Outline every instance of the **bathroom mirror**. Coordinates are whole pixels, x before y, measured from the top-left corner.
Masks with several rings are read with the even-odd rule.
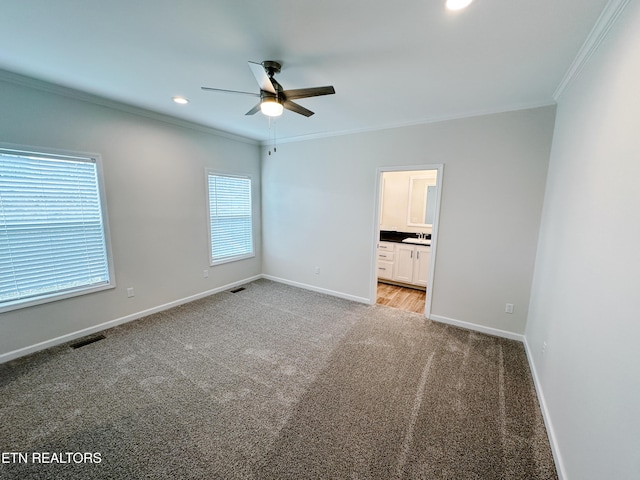
[[[437,190],[436,183],[436,179],[432,176],[411,176],[409,184],[409,194],[407,224],[410,226],[423,227],[432,227],[435,212],[436,194]]]

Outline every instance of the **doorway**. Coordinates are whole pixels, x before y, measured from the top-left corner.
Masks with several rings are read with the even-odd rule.
[[[436,264],[437,237],[440,213],[440,203],[442,187],[443,164],[401,167],[382,167],[377,170],[373,267],[373,277],[371,283],[371,297],[374,302],[405,310],[423,314],[427,317],[431,314],[433,283]]]
[[[378,281],[377,288],[377,294],[376,303],[409,312],[422,314],[425,310],[426,300],[426,290],[410,288],[382,281]]]

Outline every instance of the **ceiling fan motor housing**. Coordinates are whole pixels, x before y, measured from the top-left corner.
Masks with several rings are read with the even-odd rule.
[[[262,65],[270,77],[272,77],[276,74],[280,73],[282,65],[279,62],[275,61],[264,61],[263,60]]]
[[[311,97],[335,94],[335,90],[333,86],[328,86],[286,90],[282,86],[273,76],[280,73],[282,65],[279,61],[267,60],[260,63],[249,61],[249,66],[260,88],[260,93],[258,94],[247,92],[221,89],[209,87],[202,87],[202,89],[216,91],[248,95],[260,97],[260,102],[245,114],[252,115],[262,110],[267,115],[272,116],[276,116],[281,114],[283,108],[307,117],[312,116],[314,112],[294,102],[293,100]],[[274,113],[269,113],[264,110],[265,103],[270,105],[277,104],[279,108],[273,110]]]
[[[261,90],[260,93],[260,97],[263,102],[266,99],[272,99],[277,102],[280,103],[280,98],[279,100],[278,95],[267,91]]]

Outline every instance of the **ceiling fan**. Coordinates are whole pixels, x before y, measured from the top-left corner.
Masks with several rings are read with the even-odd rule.
[[[271,116],[280,116],[285,108],[286,109],[307,117],[309,117],[315,113],[292,101],[292,100],[317,96],[335,94],[335,90],[333,86],[316,87],[290,90],[284,90],[282,86],[275,80],[274,75],[278,74],[281,70],[281,63],[274,61],[265,61],[261,63],[253,62],[249,61],[249,66],[260,88],[260,93],[255,93],[221,89],[209,87],[200,87],[204,90],[255,96],[260,98],[260,102],[245,114],[252,115],[260,111],[266,115]]]

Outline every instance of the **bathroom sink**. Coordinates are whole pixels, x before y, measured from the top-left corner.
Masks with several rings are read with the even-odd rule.
[[[409,237],[402,240],[403,243],[408,243],[422,245],[431,245],[431,239],[421,239],[413,237]]]

